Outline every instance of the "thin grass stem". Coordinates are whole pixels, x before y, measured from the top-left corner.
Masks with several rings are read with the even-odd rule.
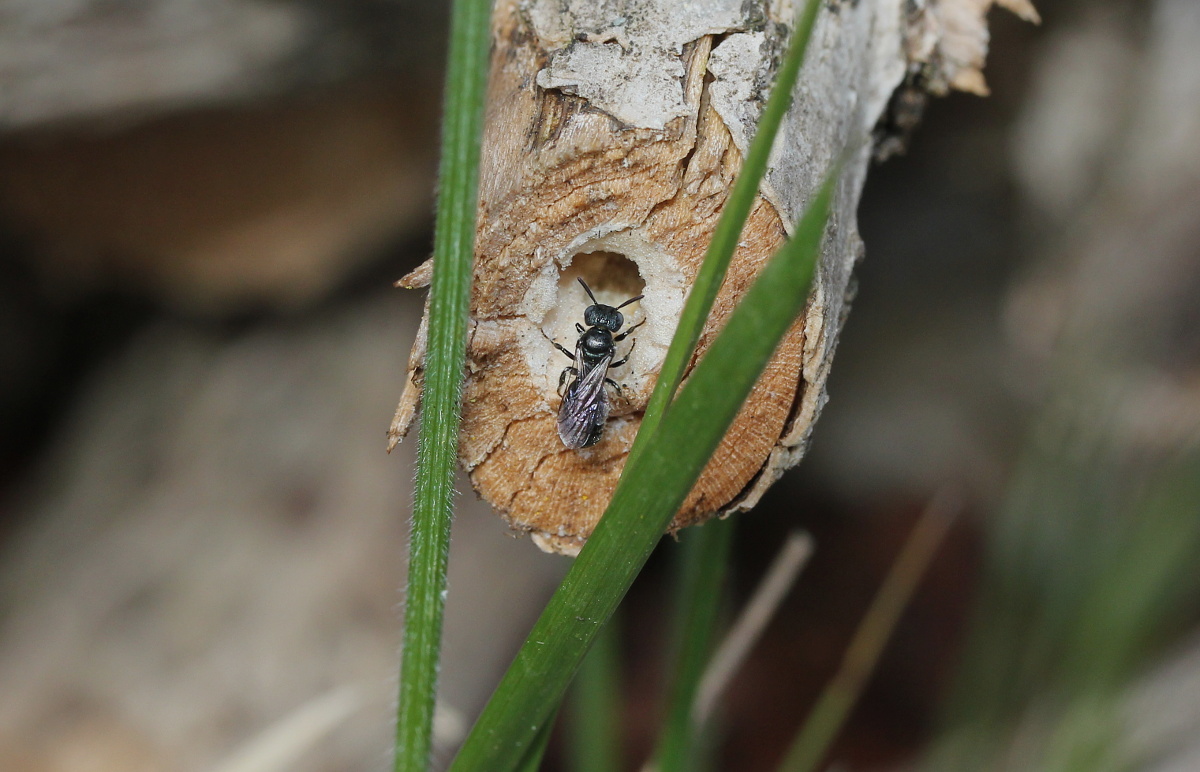
[[[719,218],[703,262],[689,293],[674,335],[646,408],[630,457],[631,462],[656,430],[685,373],[757,196],[779,128],[788,111],[816,18],[822,4],[821,0],[809,0],[798,17],[789,48],[780,68],[740,171]]]
[[[711,715],[719,698],[732,679],[789,592],[812,553],[814,541],[806,534],[795,530],[789,536],[751,598],[707,665],[692,707],[692,721],[696,731],[700,731]]]
[[[613,619],[600,633],[583,661],[579,674],[572,685],[572,699],[569,706],[572,770],[576,772],[618,772],[622,769],[621,714],[621,681],[619,628]]]
[[[460,403],[471,281],[484,90],[486,83],[491,1],[487,0],[456,0],[453,5],[445,100],[439,196],[436,223],[427,356],[409,555],[404,631],[395,737],[394,771],[399,772],[426,772],[429,763],[442,627],[460,413]]]
[[[958,509],[957,500],[944,491],[937,495],[922,514],[858,627],[844,655],[840,669],[822,693],[778,768],[779,772],[815,772],[857,701],[895,627],[945,535]]]
[[[683,537],[678,561],[674,644],[671,651],[672,677],[663,729],[655,754],[657,772],[681,772],[697,769],[699,749],[692,714],[696,693],[711,652],[717,626],[735,523],[732,519],[711,521]]]

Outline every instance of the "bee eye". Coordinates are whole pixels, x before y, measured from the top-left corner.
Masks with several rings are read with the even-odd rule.
[[[615,333],[620,329],[623,324],[623,315],[618,311],[614,310],[608,321],[609,330]]]
[[[586,308],[584,314],[585,323],[589,326],[595,326],[601,322],[601,315],[599,309],[595,304]]]

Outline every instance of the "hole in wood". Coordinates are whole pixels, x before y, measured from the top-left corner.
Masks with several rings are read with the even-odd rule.
[[[630,298],[642,294],[645,284],[635,263],[620,253],[604,251],[576,254],[568,267],[561,273],[559,281],[559,309],[578,304],[585,306],[590,303],[576,279],[582,277],[592,290],[599,302],[616,307]],[[640,305],[640,301],[621,310],[628,320],[637,315]],[[577,317],[582,319],[582,307]]]
[[[542,325],[544,333],[573,352],[579,336],[575,324],[584,324],[584,311],[591,301],[577,280],[581,277],[592,290],[597,302],[615,307],[629,299],[644,293],[645,283],[636,263],[621,253],[607,251],[593,251],[576,254],[558,277],[556,303]],[[546,391],[555,391],[562,368],[570,364],[566,357],[556,354],[551,359],[545,372]],[[642,320],[645,316],[640,300],[621,309],[624,319],[623,331]],[[617,343],[617,358],[623,357],[629,351],[634,338],[640,335],[638,330],[630,339]],[[635,359],[619,373],[614,373],[614,378],[627,379],[634,373],[633,364],[638,364],[639,355],[635,354]]]

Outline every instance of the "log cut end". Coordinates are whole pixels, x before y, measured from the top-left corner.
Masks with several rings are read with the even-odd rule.
[[[599,520],[615,489],[689,289],[693,284],[769,87],[787,26],[741,0],[704,4],[695,19],[663,0],[637,4],[620,22],[571,17],[560,30],[538,0],[521,6],[511,0],[497,5],[480,185],[480,204],[460,447],[461,461],[476,489],[517,531],[528,532],[543,550],[575,555]],[[801,457],[825,397],[825,380],[847,304],[850,272],[862,251],[854,215],[870,149],[865,144],[887,101],[855,94],[891,93],[904,77],[905,67],[872,68],[853,48],[870,44],[876,15],[894,12],[895,57],[903,58],[901,0],[823,10],[813,45],[848,47],[835,56],[813,55],[774,160],[699,342],[697,356],[703,354],[761,268],[786,240],[788,227],[844,147],[863,146],[840,186],[807,311],[788,332],[671,526],[671,531],[755,504],[766,488]],[[582,277],[599,303],[614,306],[640,294],[643,299],[622,309],[629,338],[617,342],[613,360],[629,359],[608,373],[620,388],[605,388],[609,410],[597,443],[575,449],[565,446],[557,427],[563,391],[575,377],[571,360],[590,299],[579,286]],[[395,443],[413,420],[421,388],[425,340],[423,327],[413,351],[406,389],[389,435]],[[629,84],[653,82],[655,106],[640,111],[609,81],[627,70]],[[426,268],[401,281],[405,287],[429,282]],[[668,80],[646,78],[648,63],[663,67]],[[876,70],[888,73],[886,85],[871,80]]]

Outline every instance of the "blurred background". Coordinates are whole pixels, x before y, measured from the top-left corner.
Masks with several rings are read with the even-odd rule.
[[[0,12],[0,770],[30,772],[374,770],[389,766],[413,446],[382,452],[424,296],[390,286],[429,253],[445,9],[419,0],[355,0],[351,2],[7,0]],[[965,506],[830,759],[841,769],[1200,769],[1200,558],[1200,82],[1200,5],[1191,0],[1039,0],[1040,28],[993,11],[988,98],[958,95],[932,101],[906,152],[872,169],[859,216],[868,251],[810,455],[739,522],[730,613],[747,598],[791,529],[810,531],[817,551],[727,696],[718,769],[771,770],[825,681],[919,512],[947,484],[961,492]],[[443,760],[468,726],[569,562],[512,536],[464,484],[455,528],[438,735]],[[635,584],[621,617],[629,769],[652,747],[665,671],[671,543]],[[566,769],[558,741],[547,768]]]

